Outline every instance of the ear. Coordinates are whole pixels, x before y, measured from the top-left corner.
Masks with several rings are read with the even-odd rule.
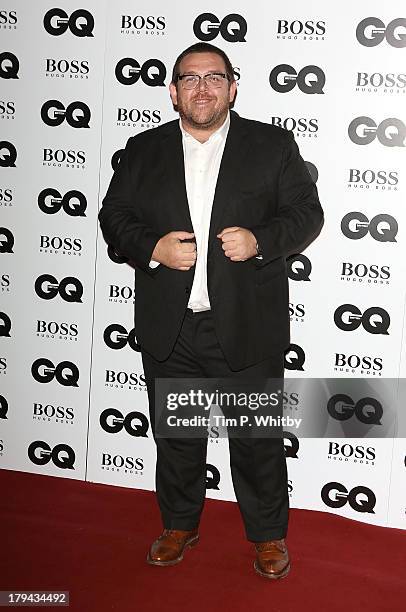
[[[170,95],[173,105],[176,106],[177,104],[177,89],[175,84],[171,83],[170,82],[169,87]]]
[[[230,84],[229,93],[229,101],[231,104],[234,100],[236,93],[237,89],[237,85],[235,81],[234,81]]]

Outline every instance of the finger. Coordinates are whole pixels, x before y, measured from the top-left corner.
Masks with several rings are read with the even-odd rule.
[[[217,236],[217,237],[221,238],[227,233],[233,232],[238,230],[241,229],[241,228],[237,226],[233,226],[233,227],[224,228]]]
[[[226,243],[235,242],[238,240],[239,236],[235,232],[231,232],[226,234],[225,234],[222,239],[223,244]]]
[[[233,256],[239,256],[242,254],[236,249],[228,249],[230,250],[226,250],[225,253],[226,256],[231,258]]]
[[[191,253],[196,251],[196,244],[194,243],[181,243],[180,245],[180,249],[182,253]]]
[[[173,238],[181,240],[193,238],[194,237],[194,233],[183,231],[172,231],[171,234]]]

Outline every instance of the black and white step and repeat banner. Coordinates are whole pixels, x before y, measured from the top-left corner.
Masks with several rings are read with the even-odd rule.
[[[97,221],[98,207],[129,136],[154,128],[175,117],[168,94],[171,69],[180,50],[199,40],[216,43],[230,55],[238,85],[236,109],[239,114],[292,130],[318,188],[327,219],[319,239],[304,252],[288,259],[292,344],[286,355],[287,378],[343,379],[348,388],[325,398],[325,414],[339,422],[352,423],[358,437],[302,438],[287,429],[285,438],[291,506],[337,513],[350,518],[379,525],[406,528],[406,440],[384,426],[389,407],[374,394],[380,383],[406,378],[405,320],[406,134],[406,13],[400,0],[387,3],[363,0],[344,7],[319,1],[279,3],[219,0],[185,3],[180,0],[100,1],[2,0],[0,12],[0,467],[141,489],[154,489],[155,451],[149,423],[146,387],[132,318],[136,292],[132,265],[103,240]],[[207,496],[218,499],[235,500],[228,465],[227,442],[214,427],[209,434]],[[301,395],[289,394],[285,408],[294,416]]]

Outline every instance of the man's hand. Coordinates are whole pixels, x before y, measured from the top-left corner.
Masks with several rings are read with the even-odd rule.
[[[190,239],[194,237],[194,233],[183,231],[172,231],[165,235],[158,241],[152,254],[151,259],[160,263],[170,268],[185,271],[189,270],[196,263],[196,244],[193,242],[182,243],[181,240]]]
[[[232,261],[244,261],[257,255],[257,250],[256,246],[257,240],[253,233],[249,229],[238,227],[229,227],[224,229],[216,236],[222,240],[222,247],[226,256]]]

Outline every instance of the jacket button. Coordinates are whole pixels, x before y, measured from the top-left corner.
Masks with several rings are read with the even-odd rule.
[[[185,294],[188,295],[189,295],[191,290],[190,291],[190,287],[186,287],[185,290]]]

